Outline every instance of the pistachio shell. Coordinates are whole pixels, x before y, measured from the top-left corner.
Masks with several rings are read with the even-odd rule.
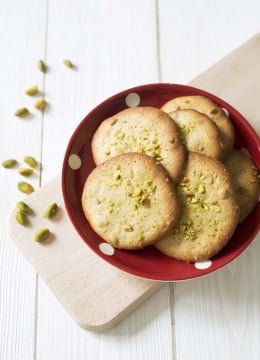
[[[14,159],[8,159],[2,162],[2,166],[5,168],[12,168],[16,166],[17,165],[17,161]]]

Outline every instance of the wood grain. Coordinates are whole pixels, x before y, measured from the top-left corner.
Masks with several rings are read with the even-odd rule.
[[[174,305],[172,309],[172,316],[175,320],[175,331],[173,339],[177,359],[244,359],[248,358],[257,360],[260,356],[259,327],[260,314],[259,310],[260,296],[258,276],[259,270],[259,237],[237,260],[220,271],[208,277],[194,281],[175,284],[172,288],[171,301]],[[236,4],[232,1],[227,3],[198,1],[194,7],[187,0],[178,4],[179,11],[185,15],[185,23],[190,26],[183,26],[183,20],[178,11],[173,11],[172,1],[159,1],[160,38],[162,81],[185,82],[191,77],[214,61],[216,57],[227,52],[231,48],[237,46],[253,34],[259,31],[259,23],[257,14],[260,10],[259,4],[255,4],[255,11],[248,13],[248,3],[244,1],[239,2],[239,11],[234,11]],[[242,113],[259,132],[258,104],[259,100],[259,66],[256,62],[260,57],[260,38],[257,34],[252,40],[194,79],[191,84],[212,92],[234,105]],[[252,62],[255,62],[255,72],[252,74]],[[205,7],[209,16],[203,16]],[[195,33],[191,34],[190,28],[194,29]],[[240,30],[243,23],[243,32]]]
[[[10,234],[16,245],[31,263],[41,277],[45,281],[69,314],[81,328],[96,331],[103,331],[113,326],[159,288],[161,284],[136,278],[128,275],[113,267],[96,256],[84,243],[74,230],[66,214],[61,191],[61,179],[57,177],[45,186],[26,198],[26,202],[33,210],[35,214],[31,217],[30,226],[21,226],[15,219],[15,208],[10,218]],[[44,244],[38,244],[33,241],[33,235],[36,230],[45,227],[50,228],[51,236]],[[50,199],[60,205],[57,216],[51,221],[43,217],[43,210],[49,206]]]
[[[53,70],[46,79],[46,89],[51,105],[50,113],[46,113],[43,142],[43,161],[45,165],[43,176],[44,183],[60,172],[62,160],[67,142],[75,127],[88,111],[105,98],[122,89],[139,84],[158,81],[155,2],[150,0],[141,1],[80,1],[74,2],[66,0],[50,2],[48,28],[47,59]],[[151,298],[125,321],[109,331],[109,335],[105,334],[100,335],[83,332],[74,325],[46,287],[40,281],[39,288],[38,333],[37,354],[40,359],[94,359],[119,359],[123,358],[130,359],[135,354],[136,358],[154,360],[158,357],[158,353],[164,354],[166,360],[171,359],[171,331],[169,297],[167,289],[161,291],[159,295]],[[78,70],[72,71],[62,66],[61,59],[68,56],[76,65]],[[158,329],[166,336],[157,337]],[[55,143],[59,146],[49,146]]]
[[[27,202],[34,210],[36,214],[30,227],[22,227],[16,223],[13,213],[10,222],[10,226],[12,237],[19,248],[30,261],[70,315],[80,327],[95,331],[103,331],[113,326],[120,320],[124,318],[141,302],[159,288],[160,284],[131,277],[105,263],[89,250],[75,232],[65,212],[60,186],[60,179],[57,178],[27,198]],[[226,67],[232,68],[237,59],[245,59],[248,53],[252,54],[252,49],[256,50],[254,60],[250,56],[250,71],[245,60],[235,67],[242,82],[246,80],[251,83],[249,78],[254,78],[257,61],[260,55],[260,37],[255,37],[238,50],[227,57],[228,61],[222,60],[207,72],[208,76],[200,75],[195,82],[202,88],[208,87],[206,79],[213,78],[219,74],[223,74]],[[52,238],[47,244],[33,244],[32,235],[36,228],[51,226]],[[51,199],[60,205],[59,213],[54,223],[42,218],[42,210],[48,206]],[[232,83],[237,77],[237,73],[230,71],[224,74]],[[176,284],[175,297],[174,318],[177,319],[178,289]],[[238,309],[234,305],[231,309],[237,309],[230,315],[235,316],[242,303],[246,304],[247,298],[241,296],[242,301]],[[231,94],[237,107],[235,87]],[[230,287],[232,283],[226,275],[226,284]],[[234,300],[238,295],[234,287],[232,294],[234,293]],[[260,89],[257,84],[254,89],[257,94]],[[241,331],[236,329],[240,341]],[[257,108],[257,100],[253,107]],[[242,313],[243,318],[246,313]],[[256,118],[254,115],[253,123]]]
[[[158,43],[156,43],[155,1],[109,1],[109,6],[103,1],[51,1],[47,12],[47,1],[29,0],[19,1],[1,1],[0,22],[1,37],[0,60],[1,88],[0,109],[0,159],[29,152],[38,157],[42,148],[44,160],[43,184],[59,173],[65,145],[76,124],[91,107],[110,94],[128,86],[159,80],[157,69],[158,64],[164,81],[185,83],[259,31],[260,1],[225,1],[187,0],[183,1],[157,0]],[[38,290],[34,271],[9,240],[5,226],[7,214],[20,195],[14,190],[18,178],[0,169],[1,198],[0,207],[0,269],[0,360],[57,359],[149,359],[232,359],[259,359],[259,283],[256,276],[259,272],[258,245],[254,244],[242,257],[220,273],[193,283],[183,283],[176,286],[177,294],[170,299],[167,286],[142,305],[124,321],[106,334],[94,334],[79,329],[63,310],[48,288],[41,282]],[[35,66],[35,60],[44,56],[45,44],[53,44],[47,48],[47,56],[51,72],[45,77],[47,99],[50,103],[49,111],[45,114],[42,145],[38,140],[42,122],[38,115],[28,123],[18,121],[12,117],[14,108],[24,104],[31,106],[32,101],[23,95],[23,88],[32,83],[42,86],[44,79]],[[65,56],[80,65],[76,74],[64,68],[61,62]],[[170,314],[170,300],[173,310]],[[157,65],[157,55],[161,60]]]
[[[0,72],[1,76],[0,87],[0,151],[1,161],[7,158],[13,157],[22,162],[23,155],[30,154],[39,159],[41,150],[41,135],[42,119],[41,114],[33,109],[34,100],[24,94],[24,90],[29,86],[36,84],[41,88],[43,84],[43,77],[37,68],[37,60],[44,56],[46,9],[45,4],[37,0],[29,0],[24,2],[17,2],[7,1],[1,2],[0,21],[1,44],[0,55]],[[23,359],[32,359],[34,355],[35,343],[36,296],[36,275],[35,271],[16,249],[8,236],[6,225],[8,221],[8,215],[17,200],[23,198],[16,188],[17,182],[21,180],[17,173],[17,169],[5,170],[0,166],[0,186],[1,190],[0,213],[0,338],[0,358],[4,360]],[[13,115],[16,109],[27,105],[34,115],[26,119],[19,119]],[[35,175],[31,181],[36,188],[39,184],[39,175]],[[39,8],[41,8],[41,16],[39,16]]]

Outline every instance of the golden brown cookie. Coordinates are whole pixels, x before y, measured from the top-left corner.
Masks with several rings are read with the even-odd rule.
[[[124,110],[105,120],[101,124],[94,135],[92,142],[92,151],[95,163],[99,164],[117,155],[125,153],[138,152],[148,155],[154,158],[164,166],[173,180],[176,181],[180,176],[185,164],[186,156],[185,149],[179,136],[177,127],[168,115],[162,111],[158,109],[150,107],[137,107]]]
[[[217,254],[227,243],[233,234],[237,225],[239,216],[239,209],[233,186],[231,175],[222,163],[214,159],[204,155],[190,152],[188,162],[182,179],[178,187],[178,191],[183,205],[183,213],[177,225],[171,233],[159,241],[155,245],[160,251],[167,255],[183,261],[192,262],[205,260],[210,258]]]
[[[183,109],[193,109],[205,114],[216,124],[219,130],[220,135],[221,143],[223,147],[223,158],[225,158],[233,148],[235,135],[233,126],[229,118],[225,113],[221,107],[220,107],[211,100],[203,96],[186,96],[182,97],[178,97],[171,100],[164,104],[161,109],[167,113],[178,110]]]
[[[143,154],[137,153],[130,153],[117,156],[101,164],[93,170],[87,179],[83,190],[82,199],[82,205],[85,215],[95,232],[112,245],[117,248],[134,250],[142,248],[153,243],[163,236],[171,231],[180,214],[181,206],[177,196],[177,192],[166,172],[164,168],[160,165],[152,158]]]
[[[220,138],[218,129],[216,125],[208,116],[197,111],[192,109],[185,110],[178,110],[174,112],[169,113],[170,116],[175,122],[178,126],[181,136],[182,140],[186,146],[186,148],[190,151],[201,153],[214,158],[219,159],[222,157],[222,147],[220,143]]]
[[[232,176],[235,187],[239,205],[240,209],[240,213],[239,222],[240,223],[246,218],[256,205],[258,201],[260,191],[259,184],[258,171],[254,164],[249,157],[236,150],[233,150],[226,159],[225,164]]]

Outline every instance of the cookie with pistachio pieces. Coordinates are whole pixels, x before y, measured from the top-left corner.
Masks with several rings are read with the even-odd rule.
[[[111,158],[120,154],[134,152],[143,153],[154,158],[159,163],[164,166],[173,180],[177,181],[180,177],[186,161],[186,152],[179,135],[178,130],[176,125],[168,115],[159,109],[150,107],[136,107],[126,109],[103,121],[95,133],[92,142],[92,151],[95,163],[99,164]]]
[[[163,105],[161,109],[167,113],[178,110],[183,109],[193,109],[205,114],[215,123],[218,128],[220,135],[221,145],[223,149],[223,159],[229,154],[232,149],[234,144],[235,136],[234,129],[230,119],[226,114],[223,109],[210,99],[206,97],[202,96],[184,96],[182,97],[177,97],[169,101]]]
[[[117,156],[97,166],[88,177],[84,186],[82,197],[82,205],[84,213],[87,219],[95,232],[106,241],[116,248],[133,250],[142,248],[152,244],[171,231],[180,214],[181,208],[176,189],[169,177],[164,168],[160,165],[152,158],[146,155],[138,153],[130,153]]]
[[[187,109],[185,110],[178,110],[169,114],[178,126],[181,136],[183,142],[188,150],[204,154],[211,157],[218,159],[222,159],[222,148],[218,129],[216,125],[208,116],[197,111],[192,109]]]
[[[215,255],[226,245],[233,234],[238,223],[239,215],[239,208],[231,176],[225,166],[219,161],[204,155],[190,152],[187,164],[184,172],[184,176],[178,186],[178,192],[183,205],[183,213],[178,223],[175,227],[172,232],[155,244],[156,248],[165,254],[171,257],[188,262],[192,262],[201,261],[209,259]]]
[[[260,188],[259,171],[254,164],[250,158],[239,151],[233,150],[229,155],[225,161],[225,165],[228,169],[232,175],[233,179],[240,209],[240,213],[239,222],[240,223],[248,216],[255,206],[257,204],[260,193]]]

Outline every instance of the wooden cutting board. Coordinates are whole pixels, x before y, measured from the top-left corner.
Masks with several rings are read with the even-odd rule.
[[[158,289],[163,284],[136,278],[120,271],[105,262],[94,254],[79,237],[73,228],[65,212],[61,191],[60,178],[59,176],[29,196],[26,201],[35,211],[32,224],[27,227],[21,227],[14,219],[14,210],[10,218],[10,235],[17,246],[53,292],[65,309],[80,327],[94,331],[103,331],[111,327],[124,318],[142,302]],[[208,70],[193,80],[190,84],[213,93],[227,101],[241,112],[258,132],[260,129],[259,104],[260,83],[259,79],[260,75],[259,61],[260,57],[260,35],[258,34]],[[46,226],[56,235],[46,243],[40,244],[32,242],[32,235],[37,228]],[[60,206],[61,210],[52,222],[42,218],[42,210],[52,201],[56,201]]]

